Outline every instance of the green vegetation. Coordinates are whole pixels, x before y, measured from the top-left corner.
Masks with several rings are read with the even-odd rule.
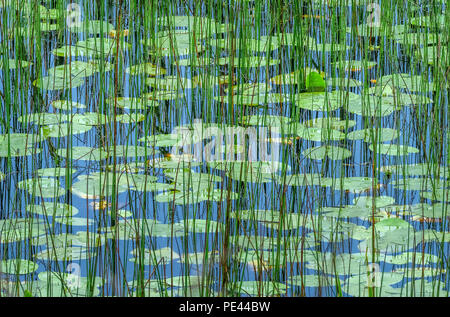
[[[446,1],[361,1],[357,0],[307,1],[288,0],[168,1],[121,0],[83,1],[73,5],[67,0],[0,0],[0,296],[38,297],[43,296],[288,296],[448,296],[450,239],[448,138],[450,75],[449,36],[450,10]]]

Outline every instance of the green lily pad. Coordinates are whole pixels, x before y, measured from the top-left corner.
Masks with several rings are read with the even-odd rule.
[[[67,217],[75,215],[79,213],[79,210],[74,206],[62,203],[46,202],[41,202],[43,203],[40,205],[29,204],[26,208],[27,211],[33,213],[46,216],[59,217],[63,217],[61,216]]]
[[[17,275],[21,275],[33,273],[34,272],[38,269],[39,265],[33,261],[21,259],[10,259],[8,260],[2,260],[0,263],[0,271],[7,274]]]
[[[60,183],[58,179],[52,178],[44,178],[38,177],[40,178],[32,178],[24,180],[18,183],[17,186],[20,189],[26,190],[29,194],[37,197],[48,198],[52,198],[60,196],[66,193],[65,192],[64,188],[60,187]]]
[[[378,144],[376,148],[376,152],[380,154],[387,155],[396,156],[400,156],[419,153],[419,149],[415,148],[415,147],[403,145],[389,144]],[[374,151],[374,147],[372,143],[369,147],[370,151]]]
[[[399,131],[395,129],[387,128],[379,128],[375,129],[367,128],[368,129],[356,130],[351,132],[347,135],[347,139],[352,140],[359,140],[363,139],[366,142],[372,142],[372,137],[379,142],[391,141],[399,137]]]
[[[74,108],[85,109],[86,107],[86,105],[68,100],[56,100],[52,102],[52,105],[54,108],[68,111],[72,110]]]
[[[96,148],[88,147],[82,147],[76,146],[78,147],[73,147],[69,150],[66,148],[57,149],[56,154],[63,158],[68,158],[74,160],[87,160],[98,161],[106,159],[109,155],[105,150]]]
[[[302,152],[302,155],[311,159],[318,160],[322,160],[328,157],[333,160],[343,160],[348,158],[352,156],[352,152],[347,149],[339,147],[333,146],[318,146],[320,147],[316,147],[310,148]]]

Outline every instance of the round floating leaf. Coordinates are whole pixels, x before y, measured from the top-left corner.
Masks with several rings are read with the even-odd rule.
[[[311,287],[328,287],[332,286],[335,287],[337,282],[336,278],[331,276],[329,276],[323,275],[325,276],[317,275],[308,275],[304,274],[306,275],[296,275],[288,278],[288,283],[292,285],[298,286]],[[342,285],[344,281],[339,278],[337,278],[339,281],[340,285]]]
[[[125,72],[128,73],[132,75],[138,75],[157,76],[165,75],[166,71],[163,67],[158,66],[151,63],[143,63],[141,64],[133,65],[125,69]]]
[[[59,90],[72,89],[80,86],[85,83],[85,78],[81,77],[71,78],[67,76],[63,78],[50,76],[46,76],[39,78],[33,82],[33,85],[41,89],[46,90]]]
[[[73,160],[86,160],[99,161],[105,159],[109,156],[105,150],[96,148],[88,147],[73,147],[70,149],[65,148],[57,149],[56,154],[64,159],[66,157]]]
[[[167,247],[159,249],[156,250],[144,249],[142,253],[140,250],[135,249],[131,252],[135,257],[129,259],[129,261],[142,263],[144,265],[164,265],[168,264],[172,261],[181,258],[172,248]],[[139,261],[139,256],[142,256],[142,261]]]
[[[81,21],[77,23],[72,24],[68,27],[71,32],[80,33],[85,33],[91,35],[101,35],[101,34],[105,35],[109,32],[114,29],[113,25],[105,21],[99,20],[93,20],[89,21]]]
[[[55,167],[53,168],[44,168],[36,170],[36,175],[40,177],[64,177],[66,176],[66,172],[69,174],[74,174],[77,170],[69,168],[59,167]]]
[[[326,80],[326,84],[329,86],[331,86],[337,88],[348,88],[359,87],[363,85],[364,84],[360,81],[355,79],[347,78],[330,78]]]
[[[307,128],[298,125],[294,125],[295,131],[293,127],[293,132],[301,138],[311,141],[321,142],[331,140],[341,140],[345,139],[345,134],[340,131],[332,129],[312,128]]]
[[[282,294],[286,293],[286,285],[282,283],[278,282],[268,281],[239,281],[233,284],[237,287],[230,290],[232,292],[237,295],[263,296],[279,296]]]
[[[60,187],[60,183],[58,179],[52,178],[43,178],[37,177],[39,178],[32,178],[19,182],[17,185],[18,188],[28,191],[29,194],[37,197],[48,198],[54,198],[65,194],[64,188]]]
[[[0,70],[3,69],[4,69],[4,65],[6,62],[6,68],[10,70],[14,70],[20,68],[26,68],[32,65],[33,65],[33,63],[28,61],[12,59],[7,59],[4,61],[0,59]]]
[[[57,109],[69,111],[73,109],[74,108],[85,109],[86,107],[86,105],[80,103],[67,100],[56,100],[52,102],[52,106]]]
[[[42,127],[42,131],[45,137],[52,138],[57,138],[69,136],[79,134],[85,133],[91,130],[94,126],[90,126],[73,122],[71,123],[64,123],[52,125],[49,125]]]
[[[360,98],[360,96],[356,94],[350,92],[344,93],[341,91],[334,91],[330,93],[321,92],[301,93],[294,96],[293,100],[295,100],[294,104],[299,107],[307,110],[320,111],[333,111],[338,109],[343,106],[347,101],[352,103],[355,99],[357,102]]]
[[[125,124],[130,124],[144,121],[146,117],[145,115],[141,114],[134,113],[132,114],[125,114],[117,115],[116,117],[117,121],[118,121]]]
[[[326,129],[345,130],[352,127],[356,125],[356,121],[352,120],[341,120],[340,118],[336,117],[327,117],[325,118],[318,118],[309,120],[303,123],[304,126],[307,127]]]
[[[302,155],[311,159],[318,160],[322,160],[326,158],[324,157],[328,157],[333,160],[343,160],[348,158],[352,156],[352,152],[347,149],[339,147],[333,146],[319,146],[321,147],[316,147],[310,148],[302,152]]]
[[[34,272],[38,269],[39,265],[33,261],[21,259],[11,259],[7,260],[2,260],[0,263],[0,271],[7,274],[18,275],[29,274]]]
[[[368,129],[356,130],[351,132],[346,136],[350,140],[358,140],[362,139],[366,142],[372,142],[372,138],[378,142],[382,142],[391,141],[399,137],[399,131],[395,129],[387,128],[380,128],[374,129],[366,128]]]
[[[353,71],[351,72],[360,71],[366,69],[370,69],[376,66],[377,64],[376,62],[363,60],[364,61],[358,60],[344,60],[346,61],[341,61],[336,63],[338,68],[339,68],[345,71]]]
[[[173,75],[162,78],[153,77],[151,78],[147,78],[145,82],[146,84],[155,88],[156,89],[172,90],[185,89],[193,89],[197,87],[197,78],[190,79]]]
[[[376,147],[376,152],[380,154],[387,155],[396,156],[400,156],[412,154],[419,153],[419,149],[410,146],[391,144],[378,144]],[[374,151],[374,147],[372,143],[369,147],[370,151]]]
[[[62,217],[54,218],[54,221],[60,223],[71,226],[91,226],[94,224],[94,220],[93,219],[77,217],[69,217],[66,216]]]
[[[78,214],[79,210],[74,206],[63,203],[45,202],[40,205],[36,205],[32,204],[27,206],[26,209],[29,212],[46,216],[59,217],[69,217]]]

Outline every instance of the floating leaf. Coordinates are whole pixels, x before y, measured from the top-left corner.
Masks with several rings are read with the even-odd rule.
[[[419,153],[419,149],[410,146],[393,144],[377,144],[376,147],[376,152],[380,154],[387,155],[396,156],[400,156],[412,154]],[[370,151],[374,151],[374,147],[372,143],[369,147]]]
[[[37,205],[31,204],[26,207],[26,210],[33,213],[46,216],[59,217],[69,217],[78,214],[79,210],[74,206],[62,203],[46,202],[42,202],[42,205]]]
[[[310,148],[302,152],[302,155],[311,159],[318,160],[322,160],[326,158],[324,157],[328,157],[333,160],[343,160],[348,158],[351,157],[352,153],[347,149],[339,147],[333,146],[319,146],[321,147],[316,147]]]
[[[18,275],[29,274],[35,272],[38,268],[39,265],[33,261],[21,259],[11,259],[7,260],[4,260],[0,261],[0,271],[7,274]]]
[[[60,196],[65,194],[65,190],[60,186],[58,179],[52,178],[29,178],[31,179],[24,180],[18,183],[17,186],[19,188],[28,191],[29,194],[37,197],[48,198],[52,198]]]

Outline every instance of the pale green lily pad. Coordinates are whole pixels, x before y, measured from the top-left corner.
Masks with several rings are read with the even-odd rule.
[[[141,250],[134,249],[131,253],[134,257],[129,259],[129,261],[138,263],[142,263],[144,265],[163,265],[168,264],[172,261],[180,258],[179,254],[174,251],[171,248],[167,247],[166,248],[156,249],[158,250],[144,249],[142,254]],[[143,258],[141,262],[138,257],[139,255]]]
[[[156,101],[169,101],[178,99],[182,99],[183,97],[178,91],[174,90],[153,90],[152,92],[146,93],[142,95],[142,99],[146,99],[150,102],[146,103],[150,106],[154,107],[159,105]]]
[[[277,177],[276,179],[279,184],[290,186],[331,186],[331,179],[329,178],[323,177],[317,174],[310,174],[307,173],[303,174],[295,174]]]
[[[265,58],[257,56],[247,56],[245,57],[235,57],[233,60],[233,67],[247,68],[254,67],[262,67],[271,66],[279,64],[280,61],[277,59],[269,59],[269,60]],[[228,65],[226,66],[231,66],[231,61],[230,57],[223,57],[218,59],[217,64],[221,66]]]
[[[75,246],[63,246],[54,248],[46,249],[40,252],[35,255],[36,259],[46,261],[70,261],[83,260],[91,258],[95,256],[96,252],[87,248],[83,247]]]
[[[78,134],[82,134],[87,132],[91,130],[94,126],[90,126],[73,122],[71,123],[63,123],[59,124],[49,125],[42,127],[42,131],[45,137],[52,138],[57,138],[69,136]]]
[[[320,111],[333,111],[338,109],[343,106],[347,102],[353,102],[353,100],[359,100],[360,96],[351,92],[335,91],[329,93],[321,92],[301,93],[294,96],[293,100],[295,105],[299,107],[307,110]]]
[[[132,179],[128,179],[126,176],[122,177],[118,175],[115,180],[115,185],[114,182],[114,177],[113,173],[104,173],[92,173],[88,175],[80,175],[77,182],[73,183],[73,184],[70,190],[75,194],[83,198],[91,199],[95,199],[107,197],[111,196],[115,192],[121,193],[127,191],[133,183]]]
[[[44,271],[38,274],[39,280],[34,282],[32,288],[32,297],[84,297],[99,296],[101,291],[97,288],[103,285],[103,280],[100,276],[90,277],[83,277],[78,273]]]
[[[39,113],[32,113],[25,116],[20,116],[18,119],[19,122],[24,123],[29,122],[27,123],[32,123],[38,125],[47,125],[60,124],[62,123],[70,120],[70,116],[64,114],[50,113],[43,112]]]
[[[306,275],[297,275],[289,277],[287,280],[289,284],[297,286],[312,287],[328,287],[332,286],[335,287],[337,283],[337,280],[339,280],[339,284],[342,285],[344,281],[337,277],[337,278],[330,276],[308,275],[304,274]]]
[[[374,292],[374,296],[379,297],[396,297],[400,296],[401,292],[401,288],[395,288],[392,286],[402,281],[404,277],[403,274],[394,272],[376,272],[370,275],[366,274],[356,274],[346,279],[342,290],[346,293],[352,296],[359,297],[369,297],[369,288]],[[370,280],[371,277],[374,280]],[[379,286],[375,286],[378,284],[379,282]]]
[[[62,216],[64,217],[58,217],[54,218],[54,221],[60,223],[71,226],[91,226],[95,223],[93,219],[78,217]]]
[[[16,218],[10,219],[0,220],[0,243],[4,244],[21,241],[27,239],[34,238],[42,235],[46,233],[46,228],[43,222],[39,220],[32,218]]]
[[[145,98],[125,97],[116,97],[118,98],[111,97],[106,100],[107,103],[113,106],[117,104],[118,107],[131,110],[143,110],[149,108],[147,107],[156,106],[159,104],[149,101],[145,100]]]
[[[67,172],[69,175],[73,175],[77,170],[72,168],[56,167],[52,167],[48,168],[44,168],[36,170],[36,175],[40,177],[65,177]]]
[[[394,174],[401,175],[405,177],[414,176],[428,176],[428,175],[440,177],[449,177],[449,171],[447,167],[440,165],[432,164],[420,163],[418,164],[412,164],[396,165],[382,166],[378,169],[382,172],[386,174]]]
[[[446,46],[441,45],[439,49],[435,46],[429,46],[420,48],[415,50],[414,52],[414,56],[417,61],[425,61],[430,65],[435,65],[437,61],[444,61],[442,62],[448,61],[449,56],[449,52]]]
[[[442,219],[446,218],[449,212],[448,205],[446,204],[440,203],[436,203],[432,205],[424,204],[411,205],[411,214],[416,216],[419,217],[437,219]]]
[[[188,253],[186,256],[185,254],[181,255],[180,262],[182,263],[186,263],[192,265],[203,265],[206,261],[206,264],[211,263],[218,263],[220,259],[220,255],[219,255],[218,251],[209,251],[207,252],[200,252]]]
[[[6,61],[7,69],[12,70],[14,70],[20,68],[25,68],[30,67],[34,63],[23,60],[10,59],[6,59]],[[4,69],[4,63],[6,63],[2,60],[0,60],[0,70]]]
[[[238,296],[242,295],[246,295],[262,297],[269,296],[279,296],[285,293],[287,288],[285,284],[279,282],[267,281],[238,281],[230,285],[235,284],[235,288],[231,288],[230,292],[231,291]]]
[[[185,226],[186,230],[191,233],[210,233],[223,232],[224,228],[223,224],[213,220],[197,219],[185,219],[187,220],[180,221],[180,225],[181,225]]]
[[[347,149],[339,147],[333,146],[318,146],[320,147],[316,147],[310,148],[302,152],[302,155],[311,159],[318,160],[322,160],[326,158],[324,157],[328,157],[333,160],[343,160],[348,158],[352,156],[352,152]]]
[[[389,144],[378,144],[376,147],[376,152],[379,154],[395,156],[400,156],[419,153],[419,149],[415,148],[415,147],[403,145]],[[374,151],[374,148],[372,143],[369,147],[370,151]]]
[[[261,125],[272,127],[281,127],[288,124],[291,120],[290,118],[282,116],[270,115],[252,115],[248,116],[243,116],[241,120],[242,125],[259,126],[263,126]]]
[[[76,160],[87,160],[98,161],[106,159],[110,155],[105,150],[96,148],[88,147],[83,147],[77,146],[70,149],[65,148],[57,149],[56,154],[61,157]]]
[[[379,196],[375,197],[369,196],[360,196],[362,197],[358,197],[354,198],[353,203],[358,206],[362,207],[371,208],[374,206],[377,208],[382,208],[387,206],[392,205],[395,203],[395,199],[393,197],[389,196]]]
[[[337,88],[348,88],[359,87],[363,86],[363,83],[360,81],[355,79],[347,78],[328,78],[326,81],[327,85]]]
[[[33,261],[21,259],[10,259],[8,260],[2,260],[0,263],[0,271],[7,274],[17,275],[21,275],[33,273],[34,272],[38,269],[39,265]]]
[[[449,201],[449,195],[450,193],[448,189],[440,188],[438,188],[433,191],[426,192],[422,192],[420,195],[424,198],[435,201],[445,202],[445,203]]]
[[[46,202],[42,202],[42,205],[35,205],[31,204],[26,207],[26,210],[33,213],[46,216],[59,217],[63,216],[66,217],[72,216],[79,213],[79,209],[71,205],[62,203]]]
[[[411,229],[413,233],[413,230],[410,224],[406,221],[402,219],[398,218],[388,218],[380,221],[375,224],[376,231],[377,230],[381,232],[391,231],[401,229],[407,229],[411,228]]]
[[[91,35],[98,35],[103,34],[105,35],[110,31],[114,29],[114,27],[112,24],[105,21],[99,20],[93,20],[89,21],[81,21],[70,26],[69,25],[69,30],[72,32],[81,33],[85,33]]]
[[[72,122],[77,124],[91,126],[96,126],[104,124],[106,124],[112,121],[107,115],[94,112],[86,112],[82,114],[74,114],[72,118]]]
[[[26,190],[29,194],[37,197],[48,198],[52,198],[60,196],[66,193],[65,192],[64,188],[60,187],[60,183],[58,179],[52,178],[29,178],[31,179],[24,180],[18,183],[17,186],[20,189]]]
[[[373,61],[349,60],[344,60],[346,61],[341,61],[336,63],[337,67],[345,71],[352,71],[352,72],[356,71],[360,71],[366,69],[370,69],[376,66],[378,64],[377,63]]]
[[[77,102],[66,100],[56,100],[52,102],[52,105],[54,108],[68,111],[72,110],[74,108],[85,109],[86,107],[86,105]]]
[[[409,263],[413,263],[417,266],[422,265],[427,265],[440,262],[440,260],[438,256],[432,254],[417,252],[405,252],[395,255],[388,255],[382,258],[384,262],[397,265],[403,265]]]
[[[445,27],[445,15],[437,14],[439,15],[423,16],[419,16],[411,18],[410,21],[411,25],[419,27],[435,28],[437,26],[438,29],[442,27]]]
[[[302,138],[306,140],[320,142],[331,140],[341,140],[345,139],[345,134],[338,130],[322,128],[306,128],[303,126],[296,124],[292,124],[292,132]]]
[[[39,154],[42,150],[35,145],[40,142],[44,139],[43,135],[34,134],[30,133],[29,134],[23,133],[13,133],[9,134],[0,134],[0,157],[18,157]]]
[[[328,187],[332,187],[335,190],[340,190],[353,192],[358,193],[368,190],[372,189],[372,188],[377,186],[377,181],[372,178],[366,177],[346,177],[342,178],[337,178],[331,182],[331,181],[323,184]]]
[[[72,89],[80,86],[85,83],[85,78],[81,77],[74,78],[70,78],[67,76],[63,78],[50,76],[45,76],[40,78],[39,78],[33,82],[33,85],[41,89],[46,90],[59,90]]]
[[[288,97],[285,95],[277,93],[265,93],[267,94],[244,95],[238,94],[231,96],[231,103],[235,105],[259,106],[269,104],[283,103],[288,101]],[[230,96],[217,96],[213,98],[220,103],[230,103]]]
[[[387,128],[377,128],[373,129],[367,128],[368,129],[356,130],[351,132],[347,135],[347,139],[352,140],[359,140],[363,139],[366,142],[372,142],[372,137],[379,142],[391,141],[399,137],[399,131],[395,129]]]
[[[340,118],[336,117],[326,117],[324,118],[318,118],[309,120],[303,123],[304,127],[309,127],[325,129],[325,128],[339,130],[345,130],[352,127],[356,125],[356,121],[352,120],[341,120]]]
[[[131,75],[138,75],[157,76],[165,75],[166,71],[163,67],[158,66],[151,63],[143,63],[139,64],[133,65],[125,69],[125,72],[130,74]]]
[[[131,124],[144,121],[146,118],[147,117],[143,114],[131,113],[133,114],[125,114],[117,115],[116,117],[117,121],[118,121],[125,124]]]
[[[402,179],[394,180],[392,183],[393,187],[397,189],[404,190],[432,191],[434,189],[438,189],[443,187],[443,185],[440,179],[420,178],[404,178]]]
[[[410,278],[420,278],[425,277],[436,276],[447,273],[446,272],[446,270],[439,267],[424,266],[424,267],[417,266],[413,268],[409,267],[405,268],[399,268],[394,271],[397,273],[404,274],[404,275],[409,277]]]
[[[155,77],[146,79],[145,83],[150,86],[154,87],[156,89],[171,90],[188,89],[192,89],[196,88],[198,83],[196,76],[192,79],[171,75],[172,76],[167,76],[163,78],[159,78]]]

